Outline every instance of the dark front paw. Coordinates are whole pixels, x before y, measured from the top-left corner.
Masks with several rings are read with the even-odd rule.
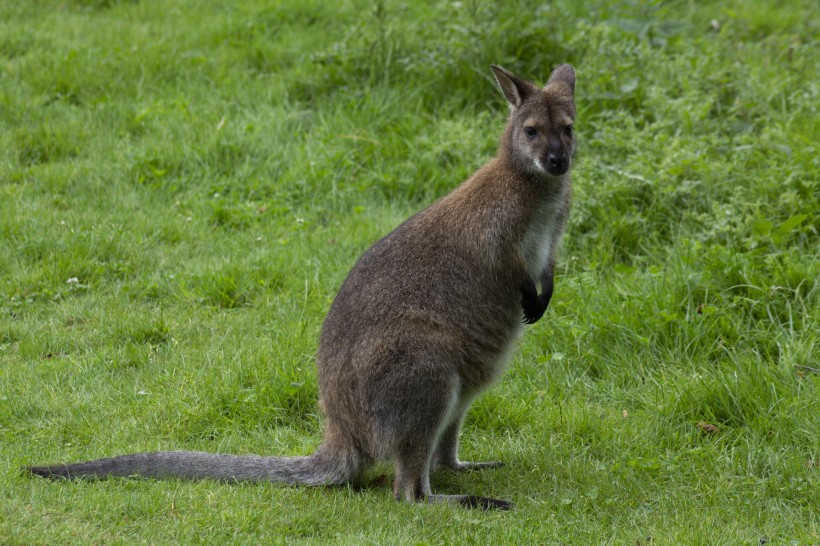
[[[524,313],[523,323],[527,324],[533,324],[539,320],[544,314],[548,306],[542,304],[539,297],[532,300],[528,300],[522,297],[522,306]]]
[[[523,322],[526,324],[533,324],[541,318],[546,310],[548,303],[544,298],[538,296],[536,288],[534,283],[531,279],[527,279],[522,283],[521,288],[522,296],[521,303],[524,314]]]

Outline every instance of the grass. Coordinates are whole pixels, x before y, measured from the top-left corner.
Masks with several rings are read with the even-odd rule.
[[[4,2],[0,8],[0,466],[0,543],[313,543],[820,544],[820,357],[820,192],[818,15],[810,1],[528,2],[268,2],[66,0],[49,2]],[[504,459],[505,468],[466,475],[435,474],[433,490],[491,495],[516,502],[511,513],[479,513],[446,506],[396,504],[389,492],[390,466],[379,467],[366,491],[128,480],[56,484],[21,476],[20,466],[158,449],[278,454],[309,453],[322,435],[313,354],[324,314],[348,269],[370,244],[419,208],[444,194],[493,154],[507,106],[490,79],[491,61],[541,82],[559,61],[576,65],[579,156],[574,172],[575,198],[551,307],[545,319],[529,329],[502,383],[475,403],[463,434],[463,459]]]

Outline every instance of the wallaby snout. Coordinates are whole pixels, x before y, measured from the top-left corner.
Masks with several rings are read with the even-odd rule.
[[[569,167],[569,160],[566,155],[562,153],[550,152],[550,153],[547,159],[547,167],[546,169],[551,175],[558,176],[565,174]]]

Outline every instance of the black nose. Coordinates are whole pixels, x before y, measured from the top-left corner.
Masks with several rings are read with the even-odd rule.
[[[548,156],[548,163],[550,167],[555,168],[559,168],[563,166],[566,162],[566,158],[562,154],[550,153]]]

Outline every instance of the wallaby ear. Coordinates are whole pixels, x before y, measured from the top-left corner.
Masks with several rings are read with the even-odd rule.
[[[554,84],[563,84],[569,89],[570,95],[574,95],[575,81],[576,80],[575,71],[571,65],[567,64],[561,64],[554,69],[547,82],[546,86]]]
[[[510,72],[497,65],[491,65],[491,68],[498,84],[513,109],[520,106],[526,97],[532,90],[533,86],[531,83],[516,76]]]

